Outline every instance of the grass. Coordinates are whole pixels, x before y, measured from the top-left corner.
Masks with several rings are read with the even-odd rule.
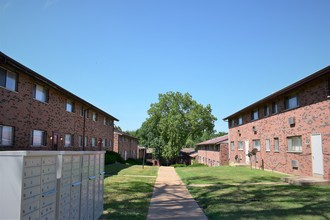
[[[212,186],[198,187],[188,186],[189,191],[203,210],[210,220],[213,219],[306,219],[330,219],[330,186],[299,186],[278,184],[283,175],[270,172],[241,167],[211,167],[207,168],[200,167],[196,168],[177,168],[176,170],[186,184],[217,184]],[[252,183],[260,183],[258,184],[250,184]]]
[[[122,164],[113,164],[105,166],[106,177],[104,183],[104,212],[100,219],[124,219],[145,220],[148,212],[148,209],[153,190],[154,184],[158,171],[158,167],[145,166],[142,170],[142,166],[134,165],[134,166]]]

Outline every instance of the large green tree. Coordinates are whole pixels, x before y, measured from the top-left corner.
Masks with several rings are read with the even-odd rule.
[[[210,105],[204,106],[196,102],[189,93],[182,94],[179,92],[168,92],[164,94],[159,94],[159,99],[157,103],[152,103],[148,112],[149,117],[148,117],[139,130],[139,136],[141,144],[150,147],[155,148],[155,157],[162,157],[169,160],[177,156],[180,150],[181,149],[189,144],[189,140],[195,140],[202,136],[205,133],[212,134],[214,131],[214,122],[218,119],[211,114],[212,110]]]

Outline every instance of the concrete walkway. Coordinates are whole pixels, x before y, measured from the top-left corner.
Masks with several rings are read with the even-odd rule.
[[[154,188],[153,196],[150,204],[148,213],[147,220],[166,220],[164,219],[173,220],[207,220],[207,218],[201,209],[196,202],[192,197],[188,191],[185,185],[184,185],[173,167],[160,167],[158,173]]]

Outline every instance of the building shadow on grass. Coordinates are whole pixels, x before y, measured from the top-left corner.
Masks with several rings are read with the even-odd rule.
[[[111,164],[105,165],[104,172],[105,170],[105,177],[114,176],[112,175],[117,175],[120,171],[128,168],[132,166],[133,165],[128,164],[114,163],[115,164]]]

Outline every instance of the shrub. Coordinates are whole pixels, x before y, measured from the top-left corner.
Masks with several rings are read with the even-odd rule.
[[[142,165],[143,159],[132,159],[130,158],[125,161],[126,164],[135,165]]]
[[[171,166],[176,168],[177,167],[186,167],[188,165],[184,164],[172,164]]]
[[[117,153],[112,151],[106,151],[105,156],[105,164],[112,164],[116,162],[123,163],[124,163],[124,161],[120,154]]]

